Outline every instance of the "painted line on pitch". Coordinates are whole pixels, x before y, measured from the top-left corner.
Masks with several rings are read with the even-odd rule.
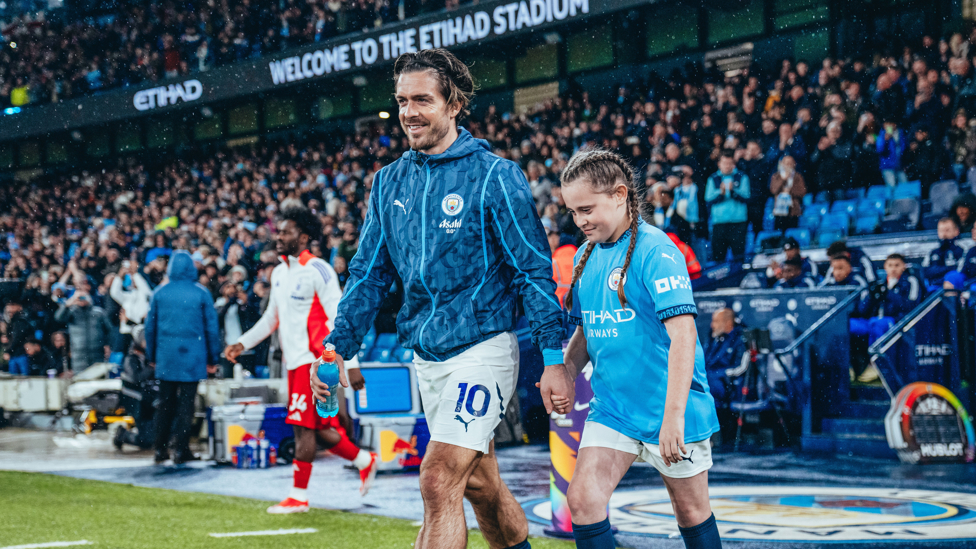
[[[316,533],[318,529],[312,528],[306,528],[302,529],[288,529],[270,530],[243,532],[227,533],[210,533],[209,536],[217,538],[239,537],[254,536],[269,536],[280,535],[301,534]]]
[[[78,541],[56,542],[51,542],[35,544],[28,544],[2,547],[1,549],[26,549],[45,548],[64,547],[86,545],[92,545],[92,542],[85,540]]]

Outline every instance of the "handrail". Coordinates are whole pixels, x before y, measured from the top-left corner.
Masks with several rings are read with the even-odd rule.
[[[858,298],[863,288],[859,287],[843,299],[807,329],[784,349],[775,350],[772,354],[779,356],[793,353],[801,345],[815,334],[821,328],[838,313],[842,311],[851,303]]]
[[[942,288],[930,295],[904,317],[893,325],[890,329],[870,346],[868,350],[870,356],[884,354],[901,337],[903,333],[908,331],[927,314],[940,303],[942,298],[947,290]]]

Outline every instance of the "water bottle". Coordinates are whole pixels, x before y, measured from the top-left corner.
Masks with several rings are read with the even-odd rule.
[[[247,468],[254,469],[259,467],[259,450],[258,441],[255,439],[250,439],[247,443],[248,447],[248,451],[250,459]]]
[[[259,461],[258,468],[268,468],[269,462],[270,441],[266,439],[261,439],[259,442]]]
[[[324,401],[316,399],[316,410],[319,416],[323,418],[329,418],[333,417],[338,413],[339,405],[338,397],[339,377],[338,367],[336,363],[336,353],[332,344],[327,344],[321,358],[322,361],[317,368],[317,375],[320,381],[328,385],[331,395]]]

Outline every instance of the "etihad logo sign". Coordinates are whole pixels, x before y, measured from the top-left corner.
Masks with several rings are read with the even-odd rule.
[[[198,80],[193,79],[182,83],[141,90],[133,95],[133,106],[140,111],[144,111],[176,104],[181,101],[190,102],[199,99],[203,93],[203,84]]]

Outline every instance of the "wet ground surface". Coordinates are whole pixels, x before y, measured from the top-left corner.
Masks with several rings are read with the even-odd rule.
[[[767,534],[777,529],[777,509],[784,509],[778,501],[748,495],[759,487],[774,493],[799,497],[811,492],[810,520],[816,520],[818,509],[834,513],[839,525],[849,519],[850,507],[872,507],[864,512],[897,516],[897,523],[915,519],[914,526],[894,528],[889,520],[871,531],[879,538],[869,545],[883,544],[887,547],[931,547],[948,543],[955,547],[976,547],[976,505],[951,499],[953,494],[976,501],[976,465],[907,466],[897,462],[846,457],[800,456],[789,452],[761,455],[716,452],[710,476],[710,487],[733,492],[740,487],[745,495],[730,494],[727,499],[737,505],[747,505],[755,521],[743,524],[741,530]],[[259,470],[242,470],[200,461],[181,466],[154,466],[151,452],[126,450],[120,453],[112,446],[108,432],[100,431],[89,436],[15,429],[0,430],[0,470],[40,472],[149,487],[237,496],[276,502],[286,496],[293,475],[290,466]],[[368,496],[359,497],[359,476],[341,459],[324,453],[316,460],[308,492],[311,506],[380,515],[417,521],[423,519],[417,473],[380,474]],[[543,446],[519,446],[497,452],[502,476],[518,500],[530,507],[549,497],[549,472],[548,449]],[[670,518],[652,505],[664,486],[656,471],[643,463],[632,468],[620,486],[618,502],[629,499],[627,505],[611,503],[640,520]],[[950,526],[962,533],[950,541],[920,543],[931,538],[921,527],[936,524],[931,520],[918,522],[919,503],[898,503],[899,496],[920,501],[956,501]],[[681,540],[632,532],[649,526],[640,524],[617,535],[621,547],[683,547]],[[772,547],[810,547],[817,537],[787,535],[780,530],[770,536],[795,537],[774,544],[758,539],[725,542],[727,546]],[[851,545],[840,527],[833,547]],[[534,521],[530,527],[533,535],[542,535],[547,526]],[[817,495],[818,488],[837,489],[840,497]],[[466,503],[469,525],[475,525],[473,513]],[[864,498],[860,496],[848,489],[863,489]],[[760,510],[767,514],[757,519],[753,515]],[[633,498],[646,493],[646,501]]]

